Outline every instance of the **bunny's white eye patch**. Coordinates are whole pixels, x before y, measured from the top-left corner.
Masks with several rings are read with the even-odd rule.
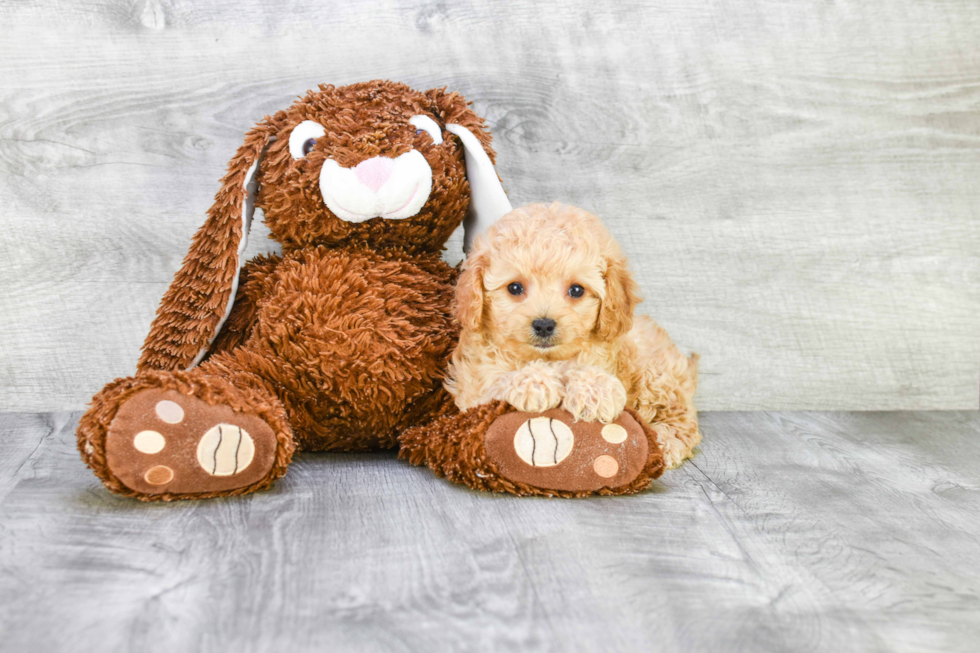
[[[443,142],[442,131],[436,122],[431,118],[425,115],[415,115],[408,122],[419,130],[427,132],[432,138],[434,143],[438,145]]]
[[[307,120],[302,122],[293,129],[289,138],[289,150],[293,159],[301,159],[305,157],[315,144],[316,139],[322,137],[325,133],[324,127],[316,122]]]

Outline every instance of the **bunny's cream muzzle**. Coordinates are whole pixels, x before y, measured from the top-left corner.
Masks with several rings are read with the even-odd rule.
[[[353,168],[343,168],[333,159],[326,160],[321,169],[319,181],[321,194],[327,207],[339,218],[348,222],[360,223],[377,217],[395,220],[408,218],[417,215],[428,199],[432,186],[432,170],[425,158],[419,151],[413,150],[395,158],[379,156],[366,159]]]

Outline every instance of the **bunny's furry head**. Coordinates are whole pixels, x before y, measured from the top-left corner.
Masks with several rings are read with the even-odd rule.
[[[410,254],[438,253],[466,215],[466,242],[510,208],[492,165],[494,155],[484,123],[458,94],[435,89],[422,93],[397,82],[375,81],[341,87],[322,85],[283,111],[267,117],[250,130],[232,160],[203,226],[198,230],[182,266],[161,304],[138,369],[178,369],[199,363],[230,312],[237,288],[240,258],[245,248],[254,206],[262,208],[272,236],[287,251],[319,246],[397,249]]]

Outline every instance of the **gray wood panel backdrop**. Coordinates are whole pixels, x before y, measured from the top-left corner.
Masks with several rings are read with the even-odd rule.
[[[892,409],[977,407],[980,367],[980,14],[976,1],[766,1],[555,2],[484,0],[460,3],[237,0],[24,0],[0,5],[0,410],[47,410],[81,407],[104,382],[132,371],[155,308],[216,190],[218,180],[247,127],[315,85],[391,77],[422,89],[446,85],[465,94],[494,129],[500,173],[515,204],[558,198],[602,215],[627,249],[647,295],[644,310],[659,319],[683,346],[703,354],[701,409]],[[272,249],[260,225],[252,239],[252,253]],[[447,256],[459,258],[458,238]]]

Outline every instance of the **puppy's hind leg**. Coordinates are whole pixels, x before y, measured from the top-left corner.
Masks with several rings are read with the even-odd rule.
[[[651,412],[640,407],[637,411],[644,418],[657,435],[657,440],[663,452],[666,468],[671,469],[679,467],[684,460],[693,456],[692,449],[700,443],[701,435],[698,426],[696,411],[692,408],[688,410],[676,410],[676,406],[665,406]]]
[[[696,409],[693,403],[693,398],[696,391],[698,356],[687,357],[680,353],[665,331],[649,319],[640,319],[632,332],[639,354],[636,389],[636,397],[633,404],[638,413],[656,433],[668,469],[679,467],[684,460],[692,456],[692,450],[701,440]]]

